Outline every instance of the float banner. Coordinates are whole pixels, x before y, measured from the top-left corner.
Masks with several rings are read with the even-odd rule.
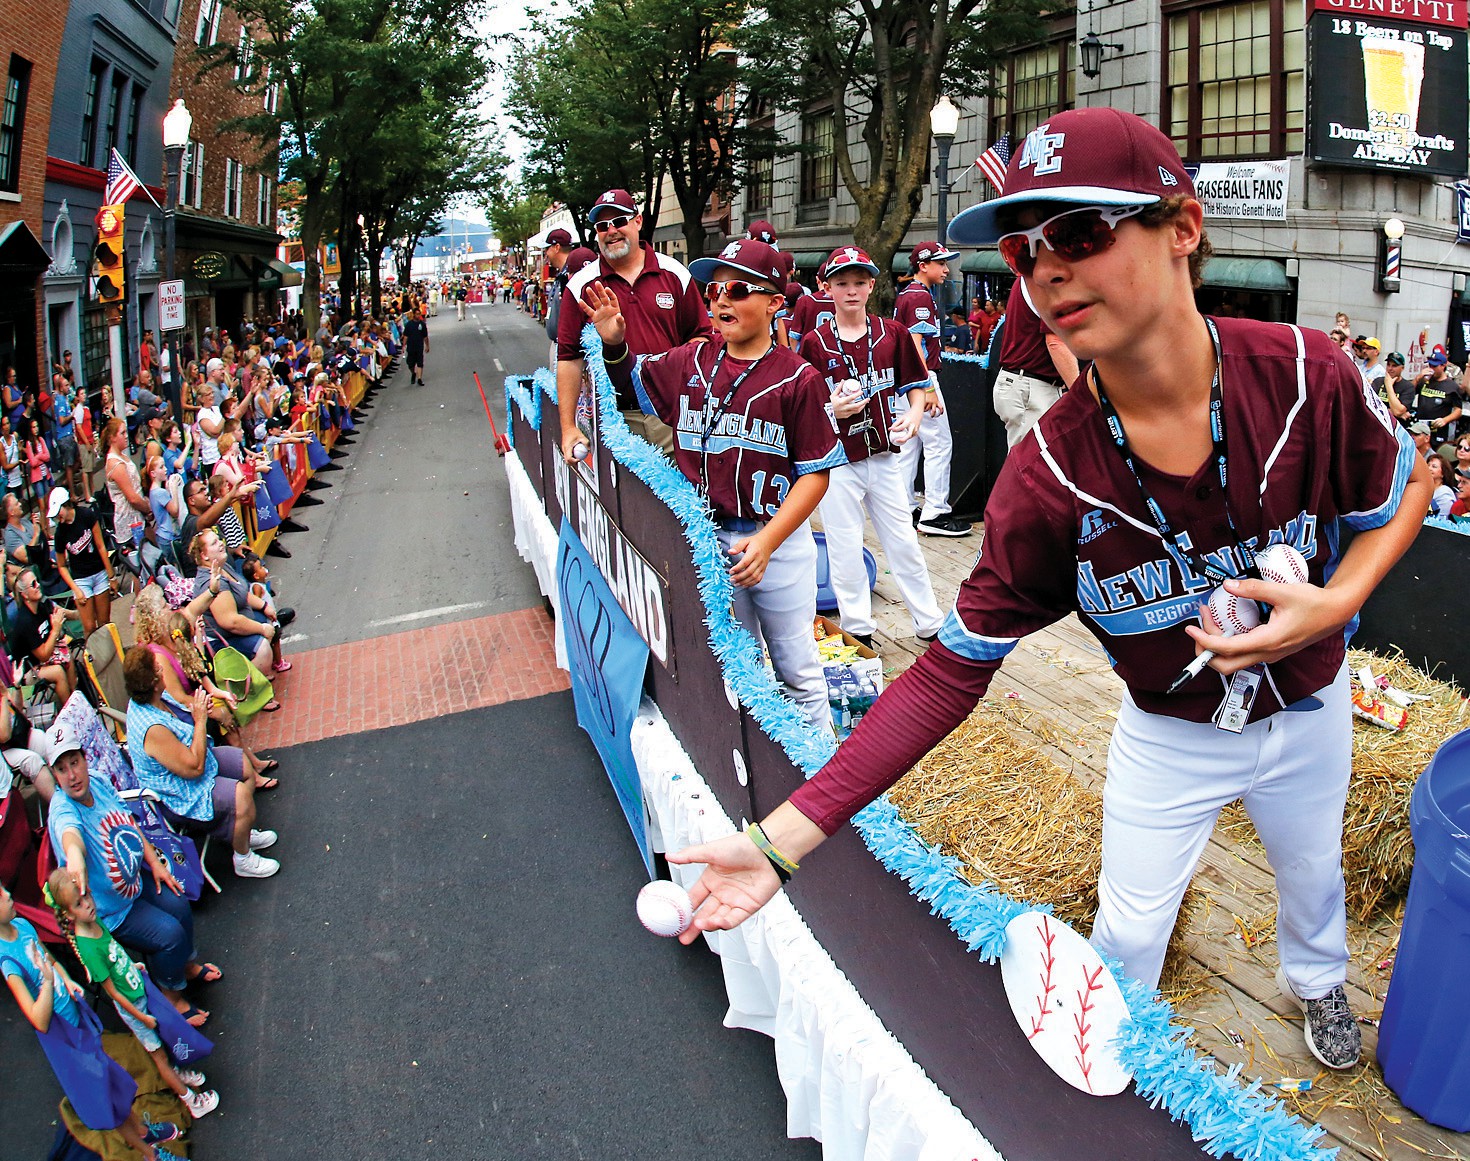
[[[1386,20],[1400,20],[1466,30],[1470,7],[1466,0],[1308,0],[1308,12],[1324,12],[1351,19],[1371,21]]]
[[[592,737],[651,879],[655,875],[638,772],[630,747],[630,729],[641,698],[649,650],[565,517],[560,528],[557,571],[562,625],[571,672],[571,682],[578,723]]]
[[[1320,9],[1311,16],[1308,27],[1309,152],[1314,161],[1427,175],[1463,177],[1467,174],[1466,109],[1470,101],[1470,61],[1461,3],[1459,28],[1366,16],[1335,15]]]
[[[1460,182],[1455,186],[1457,223],[1457,241],[1464,243],[1470,243],[1470,183]]]
[[[1228,163],[1204,163],[1194,167],[1193,178],[1197,196],[1203,206],[1205,217],[1279,221],[1285,220],[1288,183],[1288,163],[1285,159]]]

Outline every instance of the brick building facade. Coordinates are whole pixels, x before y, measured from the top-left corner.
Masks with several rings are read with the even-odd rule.
[[[15,366],[19,384],[35,387],[46,373],[38,281],[50,260],[42,241],[45,236],[43,205],[47,145],[57,66],[66,20],[65,8],[47,4],[33,10],[13,5],[0,8],[0,143],[0,368]]]

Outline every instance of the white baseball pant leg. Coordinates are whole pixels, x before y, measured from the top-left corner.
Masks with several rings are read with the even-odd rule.
[[[815,729],[831,731],[831,719],[825,677],[812,629],[816,613],[816,579],[817,549],[809,524],[803,523],[772,554],[761,582],[752,588],[734,588],[733,612],[739,621],[758,640],[764,640],[777,678],[788,687],[788,692]],[[728,553],[731,545],[749,535],[718,529],[721,546]]]
[[[1213,726],[1144,713],[1125,695],[1110,744],[1105,788],[1099,911],[1091,940],[1102,953],[1118,957],[1128,973],[1150,988],[1156,987],[1180,903],[1222,807],[1239,796],[1255,825],[1275,875],[1278,897],[1277,938],[1280,963],[1296,994],[1316,999],[1345,981],[1348,955],[1341,847],[1342,822],[1351,764],[1351,717],[1346,667],[1330,685],[1317,692],[1323,708],[1305,712],[1281,712],[1234,735]]]
[[[898,456],[910,513],[917,503],[915,485],[921,453],[923,458],[925,481],[924,501],[920,517],[925,522],[952,511],[949,500],[953,441],[949,418],[947,410],[936,416],[924,415],[917,435],[899,448]],[[907,410],[907,398],[900,398],[895,409],[896,416],[902,416]]]
[[[1015,447],[1046,411],[1060,398],[1061,390],[1053,384],[1015,372],[1002,370],[996,377],[992,393],[993,408],[1006,426],[1008,448]]]

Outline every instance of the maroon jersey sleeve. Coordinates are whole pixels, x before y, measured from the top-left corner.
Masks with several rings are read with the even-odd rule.
[[[938,370],[940,366],[941,347],[936,305],[933,298],[925,287],[916,282],[911,282],[896,296],[894,308],[894,320],[903,326],[910,334],[919,336],[924,344],[925,354],[924,363],[927,370]]]
[[[848,461],[837,432],[837,428],[827,407],[829,393],[825,380],[810,365],[801,367],[791,389],[787,405],[786,431],[788,451],[797,478],[816,471],[824,471]]]
[[[570,280],[564,289],[558,318],[557,337],[557,361],[571,361],[583,359],[584,355],[579,335],[588,319],[581,308],[582,293],[592,279],[584,279],[579,275]],[[595,269],[595,264],[590,264],[587,269]]]
[[[714,333],[711,324],[704,296],[697,282],[691,276],[680,298],[680,342],[688,342],[697,338],[710,339]]]
[[[929,387],[929,366],[920,358],[909,330],[898,322],[889,322],[895,331],[896,345],[893,353],[895,376],[894,381],[895,389],[901,396],[911,389]],[[936,344],[935,363],[937,367],[938,357]]]

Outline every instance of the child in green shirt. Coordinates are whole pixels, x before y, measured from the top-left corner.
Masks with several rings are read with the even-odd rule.
[[[160,1075],[196,1120],[216,1108],[220,1099],[215,1090],[194,1089],[205,1084],[204,1074],[194,1070],[176,1070],[157,1033],[157,1019],[149,1013],[142,974],[127,952],[98,921],[92,894],[80,895],[74,877],[64,868],[59,868],[50,875],[47,886],[50,899],[78,957],[93,983],[98,983],[112,1000],[117,1012],[154,1061]]]

